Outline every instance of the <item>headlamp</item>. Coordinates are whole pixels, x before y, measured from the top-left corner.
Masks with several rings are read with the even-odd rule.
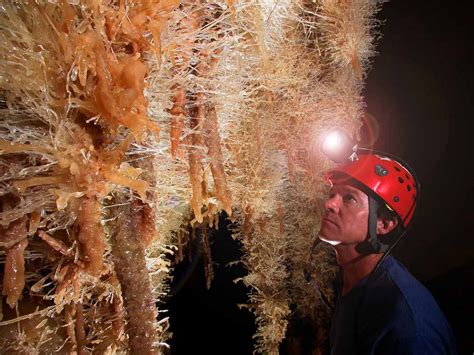
[[[339,130],[333,130],[326,135],[323,140],[321,147],[322,152],[330,159],[336,163],[340,163],[354,159],[356,155],[355,154],[357,150],[357,144],[349,136],[345,131]]]

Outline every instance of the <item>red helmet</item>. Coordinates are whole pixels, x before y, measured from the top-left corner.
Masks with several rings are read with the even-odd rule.
[[[417,182],[412,174],[402,165],[397,161],[390,158],[373,154],[358,155],[357,160],[336,167],[328,172],[328,178],[334,183],[338,183],[343,182],[345,178],[350,178],[357,181],[366,187],[378,197],[383,200],[386,205],[397,213],[406,229],[413,216],[416,205],[418,191]]]

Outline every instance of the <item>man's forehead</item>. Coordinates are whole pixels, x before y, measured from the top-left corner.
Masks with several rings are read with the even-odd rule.
[[[350,192],[359,194],[364,195],[366,195],[366,193],[357,187],[356,186],[356,185],[349,182],[344,182],[346,183],[336,183],[332,185],[331,190],[331,191],[344,192]]]

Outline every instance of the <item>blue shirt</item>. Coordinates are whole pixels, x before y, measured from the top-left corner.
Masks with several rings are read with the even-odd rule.
[[[344,296],[338,299],[332,321],[330,334],[331,354],[455,354],[456,350],[451,328],[430,292],[418,281],[397,261],[389,255],[374,273],[362,280]]]

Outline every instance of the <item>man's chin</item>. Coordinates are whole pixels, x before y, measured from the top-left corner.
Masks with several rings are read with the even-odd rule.
[[[320,234],[319,233],[318,238],[322,241],[328,243],[334,246],[338,245],[342,242],[338,240],[332,240]]]

